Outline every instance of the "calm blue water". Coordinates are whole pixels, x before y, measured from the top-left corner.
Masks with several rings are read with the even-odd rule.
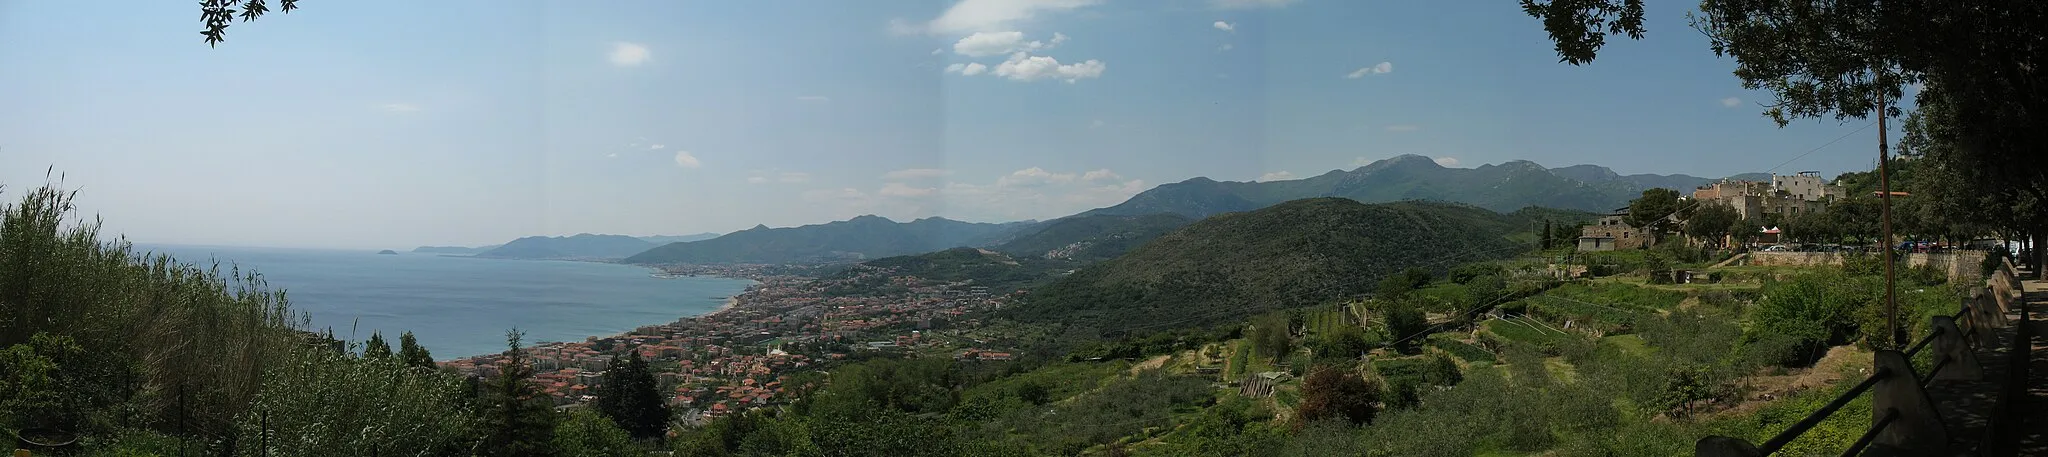
[[[136,249],[170,254],[182,261],[205,264],[210,257],[220,259],[224,269],[230,261],[263,274],[272,288],[285,289],[294,309],[309,314],[313,328],[332,328],[337,338],[361,341],[378,330],[395,346],[398,333],[410,330],[439,360],[504,351],[506,331],[515,326],[524,331],[527,344],[542,341],[582,341],[585,337],[617,334],[644,325],[658,324],[715,310],[729,297],[743,291],[752,281],[709,277],[658,279],[650,277],[651,270],[633,266],[584,262],[462,258],[425,254],[378,255],[373,251],[352,251],[137,244]]]

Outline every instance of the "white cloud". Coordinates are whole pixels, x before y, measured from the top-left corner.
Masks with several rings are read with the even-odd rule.
[[[1241,9],[1274,8],[1284,7],[1296,2],[1298,0],[1211,0],[1211,5],[1217,8],[1226,9]]]
[[[1231,44],[1227,43],[1219,46],[1217,49],[1219,51],[1229,51],[1235,47]]]
[[[811,179],[811,174],[800,172],[784,172],[779,175],[778,180],[783,183],[800,183],[807,182]]]
[[[752,184],[760,184],[769,182],[768,178],[757,176],[749,177],[746,181]]]
[[[651,52],[645,45],[641,44],[621,41],[612,43],[611,49],[607,56],[611,64],[618,66],[637,66],[651,60]]]
[[[1106,69],[1106,63],[1092,59],[1071,64],[1062,64],[1055,58],[1048,56],[1034,56],[1024,52],[1018,52],[1011,55],[1009,59],[995,66],[992,72],[993,75],[1023,82],[1051,79],[1073,83],[1081,79],[1099,78]]]
[[[944,53],[946,51],[942,48],[935,48],[929,53],[932,55],[940,55]]]
[[[926,179],[942,177],[951,174],[948,170],[928,168],[912,168],[892,171],[885,174],[883,179],[896,180]]]
[[[893,18],[887,24],[887,29],[890,34],[895,35],[917,35],[925,32],[925,28],[921,25],[912,23],[900,18]]]
[[[988,71],[988,67],[981,63],[955,63],[945,67],[945,72],[961,74],[967,76],[973,76],[983,74]]]
[[[1098,119],[1092,121],[1088,127],[1092,129],[1096,128],[1100,128],[1106,125],[1105,121]]]
[[[663,144],[651,144],[649,150],[658,150],[665,149],[666,146]]]
[[[608,158],[614,158],[618,157],[618,153],[615,152],[606,154],[607,159]]]
[[[390,103],[379,106],[379,108],[388,112],[416,112],[422,110],[418,105],[407,103]]]
[[[1100,169],[1084,173],[1080,179],[1091,182],[1106,181],[1110,181],[1122,179],[1123,177],[1108,169]]]
[[[1026,169],[1019,170],[998,179],[996,184],[1001,187],[1036,187],[1051,184],[1061,184],[1072,182],[1077,176],[1073,173],[1053,173],[1038,167],[1031,167]]]
[[[1294,178],[1291,172],[1283,171],[1279,171],[1275,172],[1270,172],[1262,174],[1256,181],[1265,182],[1285,180],[1289,180]]]
[[[830,102],[831,98],[826,96],[810,95],[796,97],[796,100],[807,102]]]
[[[1459,159],[1452,157],[1439,157],[1434,159],[1434,162],[1441,166],[1452,167],[1459,165],[1460,163]]]
[[[962,38],[952,46],[955,53],[971,57],[981,57],[1013,53],[1048,50],[1070,39],[1062,33],[1054,33],[1049,42],[1036,40],[1024,41],[1025,35],[1017,31],[1006,31],[1002,32],[977,32]]]
[[[1393,71],[1392,63],[1383,61],[1375,65],[1360,68],[1344,76],[1350,79],[1355,79],[1374,74],[1385,74]]]
[[[937,188],[913,187],[899,182],[889,182],[877,191],[877,195],[886,197],[909,198],[929,197],[938,194],[940,190]]]
[[[679,150],[674,157],[674,160],[678,166],[686,168],[697,168],[701,167],[701,163],[699,159],[687,151],[683,151]]]
[[[1231,32],[1234,33],[1234,25],[1230,23],[1223,21],[1215,21],[1212,25],[1213,28],[1227,32]]]
[[[1015,29],[1014,24],[1034,19],[1043,13],[1055,13],[1069,11],[1099,3],[1099,0],[961,0],[936,18],[921,26],[894,21],[890,25],[890,31],[898,33],[919,31],[935,34],[955,34],[975,32],[1009,30]]]
[[[1728,97],[1720,100],[1720,103],[1725,107],[1734,107],[1739,105],[1743,101],[1737,97]]]
[[[1412,132],[1421,130],[1421,126],[1406,124],[1401,124],[1399,125],[1390,125],[1384,128],[1387,132]]]

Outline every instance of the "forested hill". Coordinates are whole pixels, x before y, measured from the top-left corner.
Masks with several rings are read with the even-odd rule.
[[[986,245],[1029,222],[997,224],[964,222],[934,217],[900,223],[878,216],[868,215],[830,223],[783,228],[756,227],[707,240],[666,244],[629,257],[624,262],[640,264],[747,264],[798,263],[825,261],[870,259],[935,251],[954,247]]]
[[[1684,175],[1621,175],[1601,166],[1583,165],[1551,169],[1529,161],[1519,160],[1470,168],[1447,168],[1424,156],[1401,155],[1351,170],[1336,170],[1304,179],[1258,182],[1224,182],[1201,177],[1155,187],[1114,206],[1092,210],[1081,215],[1138,215],[1170,213],[1199,218],[1216,214],[1250,210],[1297,199],[1320,197],[1343,197],[1370,203],[1410,200],[1432,200],[1459,202],[1503,212],[1530,206],[1596,211],[1605,211],[1622,206],[1649,187],[1661,187],[1687,191],[1714,180]]]
[[[1457,204],[1422,202],[1367,204],[1344,198],[1316,198],[1292,201],[1254,211],[1213,216],[1166,235],[1123,256],[1087,267],[1036,290],[1021,304],[1004,312],[1011,317],[1026,321],[1091,325],[1105,333],[1193,326],[1240,320],[1268,309],[1314,304],[1370,291],[1379,277],[1412,266],[1438,270],[1463,262],[1506,257],[1517,253],[1519,245],[1505,238],[1511,232],[1528,229],[1522,218]]]
[[[1000,245],[995,250],[1018,256],[1091,262],[1117,257],[1160,236],[1193,222],[1189,217],[1166,213],[1139,216],[1100,215],[1076,216],[1047,222],[1038,230]]]
[[[1071,262],[1028,257],[1013,257],[999,252],[969,247],[962,247],[922,254],[890,257],[863,262],[860,266],[888,271],[889,275],[869,275],[874,281],[864,284],[871,288],[884,287],[888,279],[895,276],[914,276],[919,278],[942,281],[965,282],[988,287],[994,293],[1003,294],[1043,284],[1071,269]],[[864,269],[850,268],[834,275],[833,279],[848,279],[856,277]]]

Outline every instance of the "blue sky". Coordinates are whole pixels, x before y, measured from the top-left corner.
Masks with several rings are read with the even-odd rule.
[[[200,41],[197,6],[188,2],[140,2],[116,8],[82,8],[60,2],[0,1],[0,162],[0,181],[13,197],[53,166],[112,230],[144,242],[358,248],[488,244],[533,234],[676,234],[817,223],[871,213],[902,220],[933,215],[981,222],[1054,217],[1113,204],[1145,188],[1198,176],[1229,180],[1301,178],[1402,154],[1422,154],[1459,168],[1524,158],[1552,167],[1593,162],[1622,172],[1714,176],[1766,170],[1870,122],[1802,121],[1782,130],[1759,114],[1770,95],[1745,90],[1699,34],[1686,27],[1682,2],[1653,4],[1647,41],[1615,41],[1591,67],[1559,64],[1539,24],[1510,3],[1239,0],[1138,1],[1084,0],[609,2],[598,5],[543,2],[415,2],[305,0],[300,10],[230,27],[227,42],[211,50]],[[1777,170],[1835,173],[1874,165],[1874,127]]]

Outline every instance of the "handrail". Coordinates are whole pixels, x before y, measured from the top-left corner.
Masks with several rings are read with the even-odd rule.
[[[1950,355],[1959,348],[1966,352],[1970,346],[1969,336],[1978,333],[1978,327],[1986,324],[1975,317],[1978,310],[1977,304],[1966,301],[1956,313],[1946,316],[1958,329],[1959,334],[1944,338],[1949,326],[1936,317],[1937,326],[1898,355],[1896,365],[1909,373],[1897,373],[1883,364],[1887,357],[1882,350],[1878,356],[1880,366],[1868,377],[1758,446],[1751,447],[1739,439],[1711,436],[1702,439],[1696,445],[1696,454],[1702,456],[1765,456],[1777,452],[1846,405],[1895,375],[1902,374],[1912,378],[1910,389],[1920,392],[1917,401],[1926,401],[1923,389],[1932,384],[1957,358]],[[1885,407],[1883,398],[1877,406],[1885,408],[1882,415],[1874,418],[1873,423],[1842,455],[1849,456],[1856,455],[1874,442],[1893,423],[1906,418],[1907,413],[1893,407]],[[1949,340],[1937,353],[1938,358],[1923,377],[1912,375],[1911,358],[1937,340]],[[2015,338],[2015,344],[2024,345],[2027,340],[2024,319],[2025,301],[2020,300],[2023,314],[2019,336]],[[1976,365],[1973,358],[1966,355],[1959,370],[1974,372]],[[2010,431],[2017,423],[2004,423],[1993,419],[1995,437],[2001,425]],[[2002,400],[2001,405],[2009,416],[2015,412],[2011,401]],[[2003,394],[2009,397],[2024,395],[2024,391],[2016,393],[2010,387]],[[2027,359],[2022,357],[2013,359],[2022,370]],[[1932,410],[1920,411],[1907,407],[1916,414],[1935,414]],[[2023,371],[2014,372],[2019,376],[2025,376]],[[2010,269],[2009,259],[2005,267]]]
[[[2030,305],[2024,298],[2024,289],[2015,283],[2013,289],[2021,291],[2023,297],[2017,301],[2018,320],[2012,324],[2016,326],[2008,356],[2009,369],[2008,378],[1999,394],[1998,411],[1990,417],[1986,441],[1988,448],[1983,455],[1992,456],[2018,456],[2018,443],[2021,433],[2023,405],[2018,404],[2027,394],[2033,337],[2030,322]],[[2007,280],[2018,280],[2016,270],[2009,259],[2003,259],[2000,273],[2007,275]]]
[[[1824,420],[1885,378],[1892,374],[1889,370],[1880,368],[1866,379],[1792,425],[1758,447],[1759,455],[1766,455],[1776,452]]]

